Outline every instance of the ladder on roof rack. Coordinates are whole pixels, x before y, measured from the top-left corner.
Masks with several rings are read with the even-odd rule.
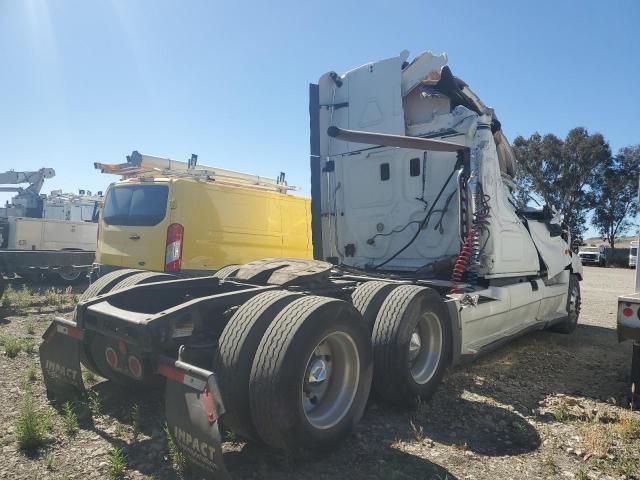
[[[193,154],[189,162],[185,162],[149,155],[141,154],[135,150],[131,155],[127,156],[127,163],[113,164],[94,163],[94,167],[104,173],[121,175],[124,179],[139,176],[193,178],[206,181],[214,181],[228,185],[250,187],[264,190],[277,191],[282,193],[299,190],[299,187],[287,185],[282,172],[276,180],[254,175],[203,165],[197,165],[197,156]]]

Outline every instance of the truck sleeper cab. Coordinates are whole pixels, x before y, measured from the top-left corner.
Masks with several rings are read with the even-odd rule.
[[[576,328],[580,311],[581,264],[571,250],[569,232],[551,209],[516,209],[512,200],[513,159],[495,114],[445,68],[446,57],[425,53],[409,63],[405,51],[398,57],[366,65],[340,76],[331,71],[310,87],[313,259],[270,258],[221,269],[215,276],[138,283],[141,273],[133,269],[113,272],[96,281],[78,305],[74,321],[56,319],[48,329],[40,353],[47,390],[60,400],[83,391],[80,363],[113,381],[125,385],[164,378],[167,423],[176,443],[194,468],[208,477],[229,478],[222,459],[218,420],[223,414],[226,426],[244,438],[291,451],[335,446],[362,417],[371,387],[386,403],[406,407],[433,395],[447,367],[476,356],[526,331],[548,328],[567,334]]]

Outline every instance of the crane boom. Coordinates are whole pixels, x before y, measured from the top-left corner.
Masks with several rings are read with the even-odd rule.
[[[11,170],[0,173],[0,185],[18,185],[27,183],[30,185],[26,188],[18,187],[0,187],[0,191],[24,191],[39,194],[45,179],[49,179],[55,177],[55,171],[51,168],[42,168],[36,171],[17,171]]]
[[[0,218],[11,216],[19,216],[40,217],[42,213],[42,200],[39,195],[45,180],[55,177],[55,170],[51,168],[42,168],[36,171],[19,171],[11,170],[4,172],[0,172],[0,192],[18,192],[6,206],[0,209]],[[28,184],[28,187],[22,187],[21,184]]]

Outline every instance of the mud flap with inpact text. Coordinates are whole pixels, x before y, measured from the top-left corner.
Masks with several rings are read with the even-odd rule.
[[[165,395],[166,419],[169,431],[177,448],[183,453],[193,472],[200,478],[220,480],[230,480],[231,478],[224,465],[222,449],[222,440],[217,421],[224,410],[215,378],[212,373],[177,360],[169,365],[160,365],[159,373],[167,378]]]
[[[59,402],[76,399],[84,395],[85,391],[80,364],[80,347],[83,337],[83,331],[77,328],[74,322],[64,319],[56,318],[49,326],[43,336],[43,341],[39,349],[40,359],[43,376],[48,396]]]

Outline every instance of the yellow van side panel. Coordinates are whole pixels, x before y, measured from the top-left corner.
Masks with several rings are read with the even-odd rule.
[[[267,257],[285,257],[312,258],[310,218],[310,200],[303,198],[246,188],[223,186],[212,182],[206,183],[188,179],[171,180],[170,209],[170,223],[181,223],[184,227],[182,270],[215,270],[229,264],[239,264]]]

